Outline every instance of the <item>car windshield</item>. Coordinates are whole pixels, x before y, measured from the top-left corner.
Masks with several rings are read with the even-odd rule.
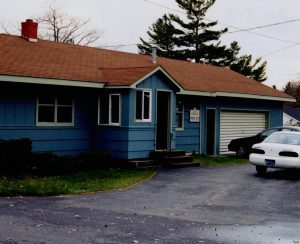
[[[273,133],[273,134],[266,138],[264,142],[271,143],[287,144],[294,145],[300,145],[300,134],[277,133]]]

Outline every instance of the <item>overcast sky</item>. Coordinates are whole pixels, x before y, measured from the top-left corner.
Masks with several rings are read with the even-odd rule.
[[[147,38],[146,32],[151,24],[165,13],[174,12],[183,18],[183,14],[149,3],[148,1],[160,4],[176,10],[181,11],[177,6],[174,0],[69,0],[60,0],[58,1],[67,14],[84,18],[88,17],[91,19],[89,27],[96,28],[102,32],[101,37],[101,45],[104,46],[134,44],[139,42],[139,37]],[[240,32],[223,35],[222,41],[225,45],[233,41],[237,41],[242,48],[241,54],[251,54],[255,57],[261,57],[268,62],[268,80],[264,83],[270,85],[275,85],[281,89],[288,81],[293,80],[300,79],[300,46],[298,42],[300,43],[300,21],[296,21],[291,23],[253,30],[251,31],[267,36],[274,37],[274,39],[252,34],[245,32]],[[207,18],[219,21],[219,27],[222,28],[226,25],[244,29],[245,28],[253,27],[291,20],[300,18],[300,0],[216,0],[215,4],[207,13]],[[7,1],[2,1],[0,11],[0,23],[4,23],[4,25],[10,25],[18,23],[28,18],[33,18],[42,14],[45,10],[46,2],[42,0],[11,0]],[[137,52],[136,46],[128,46],[117,48],[121,51]],[[280,51],[276,51],[287,47],[290,48]],[[230,28],[229,31],[233,31],[237,29]]]

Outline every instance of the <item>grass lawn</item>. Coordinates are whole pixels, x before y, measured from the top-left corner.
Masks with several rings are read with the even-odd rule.
[[[144,181],[148,179],[157,172],[153,169],[109,169],[107,170],[101,170],[84,172],[62,176],[48,177],[28,179],[0,179],[0,196],[14,196],[18,195],[37,196],[46,196],[66,194],[70,194],[87,193],[91,192],[112,190],[125,188]]]
[[[218,166],[237,165],[249,163],[249,160],[246,158],[239,158],[235,156],[195,156],[194,159],[194,161],[199,163],[201,167],[202,166]]]

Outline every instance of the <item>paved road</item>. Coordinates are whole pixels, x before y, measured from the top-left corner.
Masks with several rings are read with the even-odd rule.
[[[41,198],[0,198],[0,243],[122,243],[249,243],[300,243],[300,172],[293,174],[283,171],[271,171],[266,178],[256,177],[253,166],[247,165],[216,168],[163,169],[149,182],[125,190],[87,195]]]

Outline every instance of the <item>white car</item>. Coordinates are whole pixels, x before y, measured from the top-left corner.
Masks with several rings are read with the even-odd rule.
[[[249,159],[252,164],[256,166],[256,170],[259,175],[264,175],[268,168],[296,168],[300,169],[300,132],[291,132],[286,131],[282,132],[276,132],[267,137],[263,142],[253,145]]]

